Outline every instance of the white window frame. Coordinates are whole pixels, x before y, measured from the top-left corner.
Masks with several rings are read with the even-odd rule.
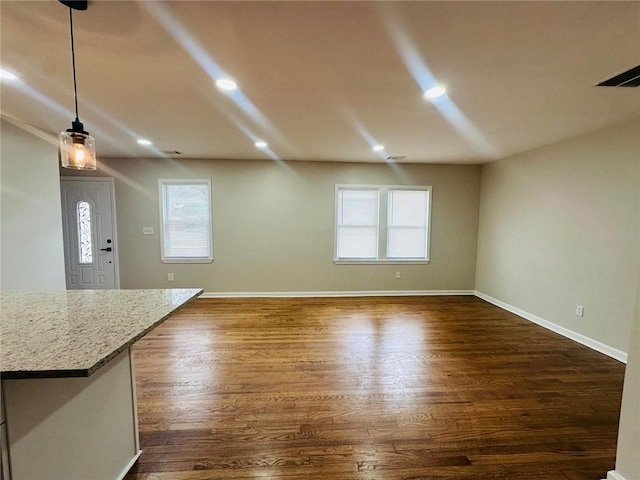
[[[213,239],[213,221],[212,188],[210,179],[158,179],[159,195],[160,233],[161,263],[182,263],[186,264],[201,263],[212,263],[214,250]],[[190,185],[207,185],[209,216],[209,254],[205,257],[165,257],[164,233],[165,225],[165,186],[170,186],[173,185],[183,186]]]
[[[400,185],[382,185],[360,184],[336,184],[334,196],[335,207],[334,216],[334,264],[430,264],[431,229],[432,219],[432,186]],[[378,258],[374,259],[338,258],[338,205],[339,191],[344,189],[359,190],[378,190],[379,194],[378,219]],[[428,191],[427,219],[426,234],[426,254],[424,259],[406,258],[387,258],[388,242],[387,238],[388,224],[389,190]]]

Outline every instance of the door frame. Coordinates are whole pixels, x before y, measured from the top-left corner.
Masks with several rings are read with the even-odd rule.
[[[84,181],[108,183],[111,195],[111,212],[113,227],[113,255],[114,267],[115,289],[120,289],[119,258],[116,210],[116,203],[114,183],[113,177],[73,176],[60,176],[60,182],[65,181]]]

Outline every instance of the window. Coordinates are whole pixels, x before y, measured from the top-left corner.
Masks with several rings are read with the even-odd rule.
[[[427,260],[427,221],[429,206],[429,190],[414,190],[388,189],[387,227],[387,258]]]
[[[92,224],[91,226],[91,205],[86,201],[81,201],[77,203],[77,222],[78,244],[78,264],[93,264]]]
[[[378,189],[353,189],[347,187],[338,189],[337,196],[337,258],[366,259],[376,259],[378,255],[378,245],[379,193]]]
[[[161,260],[165,263],[209,263],[213,260],[211,198],[211,180],[159,180],[160,198],[161,224]]]
[[[336,225],[335,258],[336,263],[363,262],[412,262],[423,263],[429,261],[430,206],[431,194],[431,187],[397,186],[372,186],[336,185]]]

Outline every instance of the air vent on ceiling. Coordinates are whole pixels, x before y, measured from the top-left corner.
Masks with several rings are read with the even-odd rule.
[[[613,77],[603,81],[597,84],[597,86],[614,87],[636,87],[640,86],[640,65],[639,65],[617,75]]]
[[[390,161],[398,162],[406,160],[407,157],[402,155],[397,155],[399,156],[389,156],[388,155],[387,160]]]
[[[179,151],[175,150],[162,150],[161,152],[164,154],[171,156],[176,156],[183,155],[183,153]]]

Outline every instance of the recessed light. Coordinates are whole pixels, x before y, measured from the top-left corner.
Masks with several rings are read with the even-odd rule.
[[[269,145],[266,142],[262,141],[257,141],[256,143],[255,141],[255,146],[262,149],[267,147]]]
[[[0,69],[0,80],[14,81],[18,80],[19,77],[13,73],[9,71],[2,69]]]
[[[138,138],[137,143],[144,146],[151,146],[152,144],[153,143],[149,140],[145,139],[139,139]]]
[[[382,145],[376,145],[372,147],[373,151],[382,151],[384,150],[384,146]]]
[[[220,79],[219,79],[215,82],[218,88],[222,89],[220,90],[231,91],[235,90],[239,87],[238,86],[236,82],[228,78],[222,78]]]
[[[446,88],[441,85],[437,85],[429,89],[424,92],[424,97],[428,99],[434,99],[443,96],[446,92]]]

